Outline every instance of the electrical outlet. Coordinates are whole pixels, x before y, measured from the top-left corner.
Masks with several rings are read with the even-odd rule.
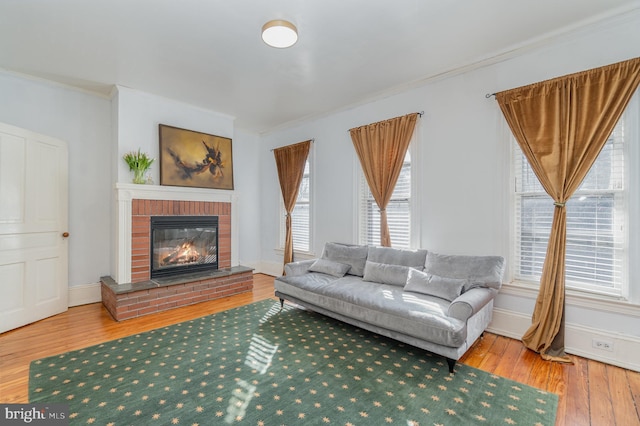
[[[608,351],[612,352],[613,351],[613,347],[614,345],[612,341],[604,340],[597,338],[593,338],[592,343],[592,345],[594,348]]]

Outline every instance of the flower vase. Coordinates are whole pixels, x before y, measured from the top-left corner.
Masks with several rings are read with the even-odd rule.
[[[145,184],[146,182],[145,174],[146,170],[136,169],[135,171],[134,169],[134,174],[133,183],[138,184]]]

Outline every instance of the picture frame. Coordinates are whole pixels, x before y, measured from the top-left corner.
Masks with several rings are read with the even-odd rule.
[[[160,185],[204,188],[230,190],[234,190],[233,175],[232,139],[167,125],[159,124]]]

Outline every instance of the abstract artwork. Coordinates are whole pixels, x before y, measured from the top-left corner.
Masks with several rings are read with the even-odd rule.
[[[159,128],[160,152],[160,185],[181,186],[230,190],[234,190],[233,181],[232,141],[228,138],[160,124]]]

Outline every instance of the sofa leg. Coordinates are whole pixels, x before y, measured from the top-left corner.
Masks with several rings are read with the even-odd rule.
[[[450,373],[454,373],[454,369],[456,361],[455,359],[447,358],[446,358]]]
[[[284,300],[283,298],[279,298],[281,307],[282,310],[284,305]]]

